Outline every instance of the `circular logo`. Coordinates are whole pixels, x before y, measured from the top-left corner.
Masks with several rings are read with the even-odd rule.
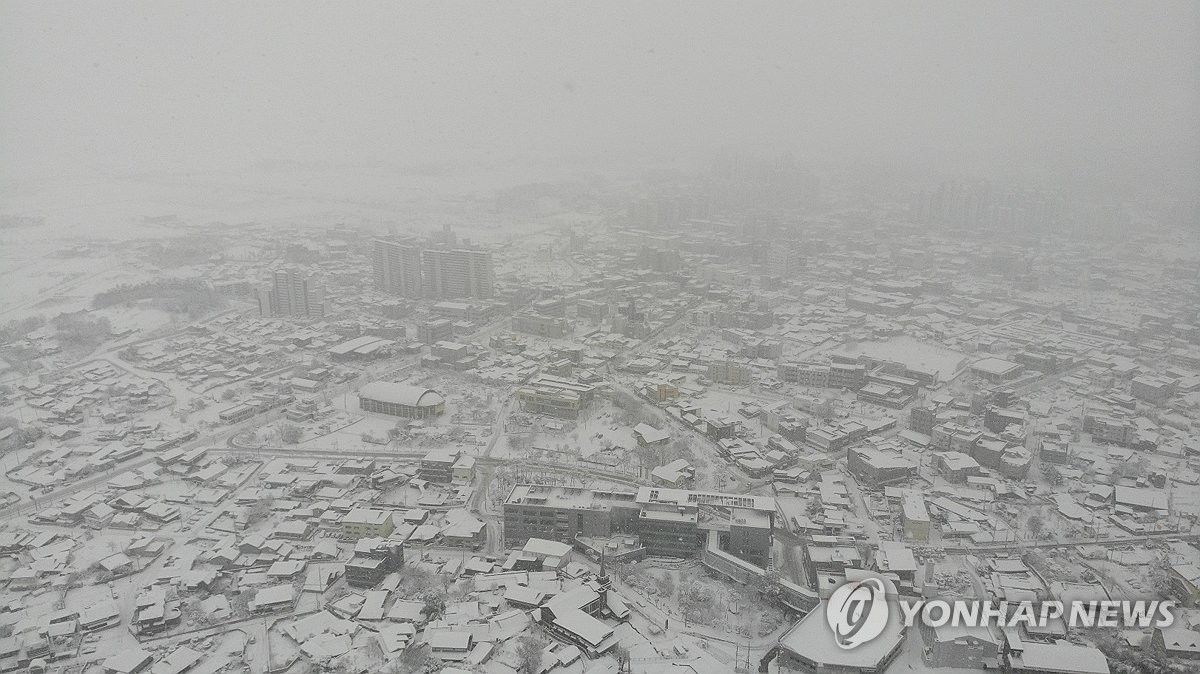
[[[826,619],[833,631],[837,645],[844,649],[852,649],[877,637],[883,630],[887,622],[889,608],[887,604],[885,590],[882,581],[876,578],[868,578],[858,581],[844,583],[833,592],[826,605]]]

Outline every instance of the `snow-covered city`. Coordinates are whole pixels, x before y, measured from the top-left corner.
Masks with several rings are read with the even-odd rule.
[[[219,170],[76,171],[5,178],[0,202],[0,672],[86,674],[302,674],[731,672],[1116,674],[1199,671],[1200,634],[1200,204],[1195,185],[1086,189],[1078,178],[1018,171],[873,169],[781,147],[689,149],[688,160],[428,160],[418,153],[362,162],[283,160]],[[982,602],[999,608],[992,625],[917,617],[916,603]],[[45,56],[24,37],[16,60],[91,69],[92,52]],[[4,119],[15,119],[28,78],[15,67],[2,84]],[[0,10],[19,26],[51,19],[17,2]],[[1164,620],[1119,618],[1132,602],[1147,602]],[[169,54],[200,54],[201,44],[154,41]],[[148,50],[93,36],[91,49]],[[168,142],[152,127],[116,136]],[[76,18],[52,44],[83,34]],[[95,55],[97,71],[120,66]]]

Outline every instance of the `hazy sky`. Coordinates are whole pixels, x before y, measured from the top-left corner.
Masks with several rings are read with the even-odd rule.
[[[0,161],[9,176],[240,168],[262,159],[411,164],[432,161],[607,156],[696,159],[719,147],[792,148],[800,157],[863,159],[980,172],[1138,171],[1200,165],[1200,2],[699,3],[695,2],[399,3],[220,2],[70,3],[6,1],[0,4]]]

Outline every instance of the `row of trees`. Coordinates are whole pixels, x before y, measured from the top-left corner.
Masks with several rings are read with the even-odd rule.
[[[46,324],[46,319],[42,316],[36,315],[5,323],[0,329],[0,344],[3,344],[24,339],[34,331]]]
[[[93,299],[93,307],[100,308],[149,300],[158,308],[174,313],[185,313],[191,317],[199,317],[212,310],[224,306],[225,300],[203,279],[173,279],[169,278],[152,280],[134,284],[123,284],[96,294]]]
[[[298,443],[303,438],[303,429],[299,425],[292,423],[284,423],[279,426],[280,439],[284,444],[293,445]]]
[[[145,256],[155,265],[165,268],[173,268],[193,265],[200,261],[206,260],[223,249],[224,245],[220,237],[212,234],[192,234],[152,243],[145,248]]]
[[[111,325],[107,318],[89,315],[85,312],[62,313],[49,321],[39,315],[7,323],[0,328],[0,353],[11,366],[19,372],[30,373],[38,368],[37,358],[40,354],[36,348],[22,342],[36,331],[49,325],[55,332],[54,336],[63,348],[91,350],[105,341],[111,334]]]
[[[63,347],[70,348],[92,349],[104,342],[111,333],[111,325],[107,318],[79,313],[62,314],[52,319],[51,324],[56,330],[56,338]]]
[[[21,447],[28,443],[35,441],[44,435],[44,429],[39,425],[23,425],[14,417],[8,416],[0,417],[0,429],[13,428],[13,433],[7,441],[0,441],[0,450],[9,447]]]

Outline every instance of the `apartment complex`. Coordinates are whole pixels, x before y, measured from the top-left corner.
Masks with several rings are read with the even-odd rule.
[[[777,367],[777,376],[782,381],[812,387],[858,390],[866,382],[867,370],[864,365],[844,363],[780,362]]]
[[[258,298],[260,317],[286,317],[320,319],[326,314],[325,291],[312,274],[295,268],[280,268],[272,271],[270,285],[259,291]]]
[[[453,298],[466,297],[488,299],[494,297],[494,273],[491,253],[483,250],[463,248],[425,250],[423,256],[426,283],[432,296],[443,298]]]
[[[495,295],[493,261],[490,252],[474,248],[427,248],[413,239],[375,239],[372,257],[373,276],[376,288],[382,292],[413,298],[429,297],[444,298],[471,298],[490,299]]]
[[[422,250],[419,244],[414,240],[397,240],[375,239],[372,260],[374,281],[377,289],[385,293],[412,298],[419,298],[423,296]]]

